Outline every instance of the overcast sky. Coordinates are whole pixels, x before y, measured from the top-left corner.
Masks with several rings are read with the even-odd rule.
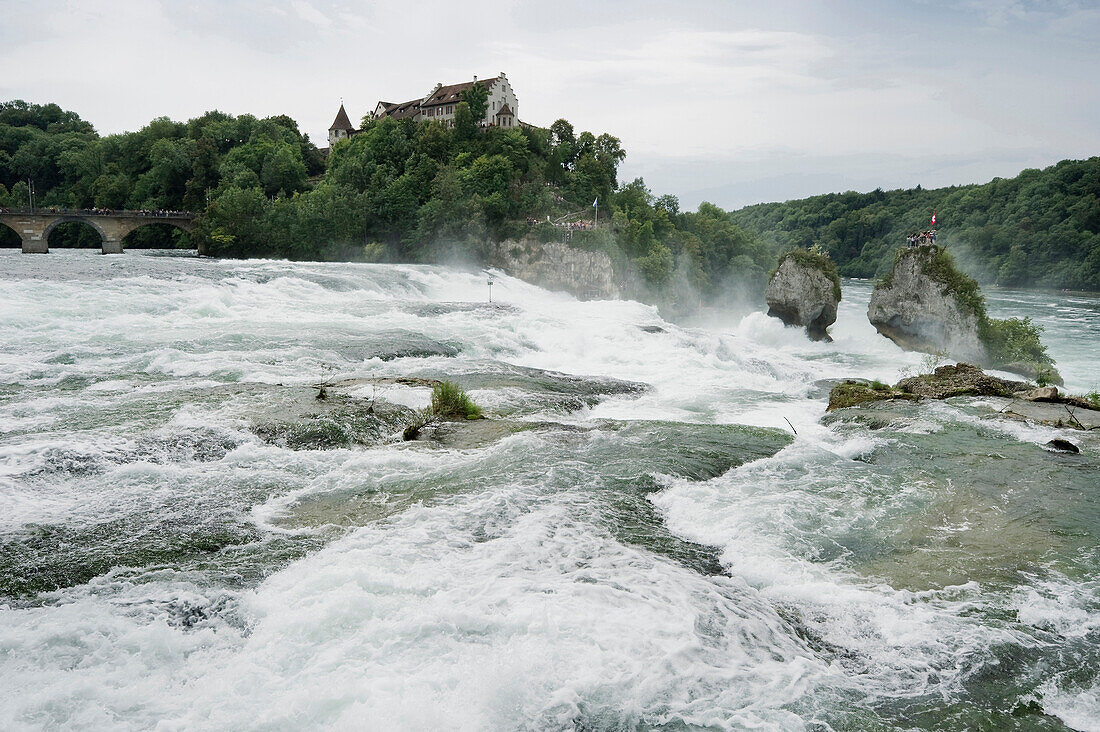
[[[728,208],[839,190],[966,184],[1100,153],[1100,2],[1004,0],[817,2],[551,0],[547,2],[316,0],[203,0],[199,2],[0,0],[0,98],[55,103],[79,113],[103,134],[136,129],[158,115],[184,120],[211,109],[260,115],[289,114],[322,147],[341,100],[355,123],[380,100],[401,101],[425,95],[437,82],[451,83],[506,72],[520,100],[519,118],[541,126],[563,116],[580,129],[616,134],[628,152],[621,178],[643,177],[656,193],[675,193],[689,209],[706,199]]]

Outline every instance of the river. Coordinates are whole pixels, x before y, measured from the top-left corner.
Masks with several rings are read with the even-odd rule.
[[[832,344],[815,343],[759,312],[707,312],[686,323],[668,323],[650,306],[629,301],[581,302],[496,273],[490,305],[485,273],[437,267],[208,260],[158,251],[105,257],[81,250],[35,256],[0,250],[0,729],[178,730],[407,729],[781,729],[802,730],[993,729],[1100,730],[1100,436],[1002,420],[983,399],[884,406],[825,416],[828,380],[852,376],[892,381],[932,365],[875,334],[865,315],[871,283],[847,281]],[[430,390],[416,382],[375,384],[386,377],[452,378],[464,385],[492,420],[464,443],[382,441],[372,445],[300,450],[259,436],[254,428],[324,379],[353,396],[422,407]],[[992,316],[1032,316],[1072,392],[1100,389],[1100,298],[996,289],[987,293]],[[1080,444],[1081,455],[1049,453],[1042,445],[1057,435]]]

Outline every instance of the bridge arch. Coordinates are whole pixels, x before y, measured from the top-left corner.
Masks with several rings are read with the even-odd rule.
[[[42,236],[44,240],[48,240],[49,236],[58,225],[66,223],[82,223],[87,224],[93,228],[101,237],[101,241],[109,238],[103,228],[99,223],[94,221],[94,217],[75,215],[62,215],[57,217],[45,226]]]
[[[133,248],[146,249],[174,249],[179,244],[186,243],[189,250],[197,247],[197,243],[191,237],[194,227],[190,221],[184,220],[160,219],[154,220],[137,222],[132,226],[122,228],[120,240],[123,244],[125,249]],[[189,237],[182,242],[173,239],[171,230],[185,232]],[[157,243],[151,242],[157,239]]]
[[[12,223],[0,217],[0,225],[14,233],[15,237],[11,241],[10,248],[20,247],[22,243],[22,234],[18,228]],[[0,230],[0,239],[4,239],[4,233]]]
[[[192,232],[194,228],[193,222],[186,219],[159,218],[146,221],[132,222],[131,226],[122,226],[123,236],[124,237],[141,228],[152,225],[164,225],[172,227],[188,233]]]

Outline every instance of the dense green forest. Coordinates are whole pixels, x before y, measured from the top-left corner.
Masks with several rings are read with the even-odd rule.
[[[183,124],[159,117],[138,131],[100,137],[89,122],[55,104],[38,105],[17,101],[0,104],[0,206],[27,206],[32,183],[38,207],[74,208],[203,210],[207,202],[225,185],[254,185],[267,196],[288,195],[308,188],[308,176],[323,172],[325,162],[319,150],[300,134],[294,121],[284,116],[262,119],[211,112]],[[72,224],[51,236],[51,246],[98,246],[98,237],[88,227]],[[131,233],[126,246],[140,246],[143,239],[186,240],[186,234],[151,227]],[[18,238],[5,227],[0,227],[0,244],[18,245]]]
[[[0,105],[0,206],[25,206],[32,180],[39,206],[64,208],[179,209],[202,213],[194,236],[213,255],[285,257],[295,259],[397,261],[487,261],[490,242],[531,233],[546,241],[569,234],[572,246],[605,250],[624,271],[637,273],[636,282],[657,292],[685,282],[709,294],[721,292],[729,276],[747,279],[760,290],[773,256],[760,241],[737,228],[722,209],[705,203],[695,212],[681,212],[674,196],[655,197],[640,179],[621,185],[616,174],[625,154],[617,137],[577,131],[562,119],[548,127],[482,128],[469,104],[484,104],[475,93],[469,101],[460,103],[454,126],[408,120],[364,120],[362,132],[335,145],[327,160],[288,117],[257,118],[212,112],[184,123],[158,118],[137,132],[99,137],[89,123],[53,104],[38,105],[17,101]],[[598,200],[602,227],[565,230],[546,221],[590,220]],[[19,245],[14,233],[0,227],[7,246]],[[88,240],[63,242],[96,246],[91,231],[83,231]]]
[[[99,136],[89,122],[55,104],[40,105],[17,101],[0,104],[0,207],[26,206],[32,182],[37,204],[42,207],[191,210],[201,214],[195,233],[140,228],[125,240],[128,247],[157,244],[200,245],[212,255],[280,257],[295,259],[486,263],[494,241],[531,234],[545,241],[568,235],[571,246],[606,250],[626,279],[654,296],[691,289],[709,297],[737,290],[756,298],[780,252],[816,244],[830,255],[844,276],[868,277],[885,275],[906,234],[925,227],[933,209],[940,220],[939,239],[978,280],[1008,285],[1100,290],[1100,158],[1062,163],[982,185],[827,195],[727,212],[706,202],[693,212],[682,212],[674,195],[655,196],[641,179],[620,183],[617,169],[627,153],[611,134],[578,133],[562,119],[548,127],[484,128],[474,123],[483,100],[476,87],[460,106],[453,127],[431,121],[364,119],[362,131],[324,155],[289,117],[234,116],[214,111],[183,123],[160,117],[136,132]],[[97,246],[99,240],[89,227],[69,223],[51,234],[51,246]],[[546,222],[590,221],[598,199],[602,227],[569,229]],[[0,246],[19,246],[15,232],[0,226]]]
[[[830,253],[843,276],[880,277],[890,270],[894,250],[905,241],[905,235],[928,227],[932,211],[937,213],[938,243],[947,247],[970,273],[983,282],[1012,286],[1100,290],[1100,156],[1078,161],[1065,161],[1042,170],[1029,169],[1010,179],[995,179],[988,183],[930,190],[920,189],[831,194],[793,201],[755,205],[730,214],[737,225],[764,238],[770,247],[780,249],[817,244]]]

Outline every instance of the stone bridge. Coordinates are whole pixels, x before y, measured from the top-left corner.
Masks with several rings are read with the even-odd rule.
[[[88,224],[98,232],[102,239],[102,253],[107,254],[119,254],[123,252],[122,239],[136,229],[149,224],[167,224],[189,232],[193,230],[195,215],[188,212],[142,211],[67,210],[61,209],[0,209],[0,223],[14,230],[22,239],[22,253],[49,253],[48,238],[51,231],[59,224],[71,222],[80,222]]]

